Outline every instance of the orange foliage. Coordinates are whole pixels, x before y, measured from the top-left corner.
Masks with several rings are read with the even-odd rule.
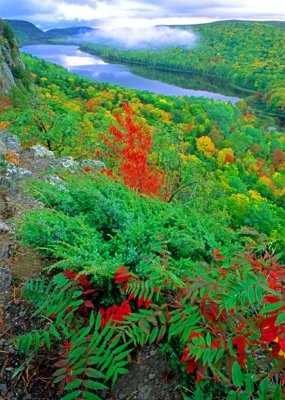
[[[8,127],[10,123],[8,122],[0,122],[0,131]]]
[[[10,163],[12,163],[16,165],[19,165],[19,157],[17,153],[13,152],[7,152],[3,154],[5,155],[4,156],[6,160]]]

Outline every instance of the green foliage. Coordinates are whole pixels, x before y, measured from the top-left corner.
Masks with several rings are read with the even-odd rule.
[[[121,184],[115,183],[102,175],[84,173],[84,174],[64,176],[65,190],[60,191],[49,184],[34,182],[33,187],[36,198],[45,203],[50,208],[30,212],[24,217],[25,223],[21,225],[19,233],[23,243],[30,244],[44,253],[58,260],[55,266],[62,268],[75,268],[79,271],[94,274],[94,278],[99,280],[110,276],[120,264],[136,269],[134,270],[144,275],[145,260],[153,260],[157,255],[161,235],[167,239],[169,251],[178,268],[183,268],[184,260],[196,259],[198,256],[208,260],[214,248],[226,245],[234,248],[235,236],[232,231],[225,226],[223,214],[210,216],[204,222],[201,213],[181,204],[170,205],[144,196],[139,198],[136,193]]]

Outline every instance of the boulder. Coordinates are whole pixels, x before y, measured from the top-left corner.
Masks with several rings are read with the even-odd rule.
[[[5,129],[3,129],[0,133],[0,154],[7,153],[11,153],[9,152],[15,153],[19,155],[21,148],[20,142],[17,136],[13,135],[10,133]]]
[[[73,157],[71,157],[65,156],[67,157],[62,157],[57,160],[60,166],[64,168],[70,168],[74,169],[74,168],[78,167],[79,163],[74,160]]]
[[[105,164],[101,161],[97,160],[86,159],[88,160],[84,160],[78,164],[82,168],[96,168],[101,169],[106,168]]]
[[[0,234],[3,233],[10,233],[11,231],[11,230],[10,226],[5,223],[0,221]]]
[[[55,156],[53,152],[49,150],[45,147],[39,144],[35,145],[30,148],[30,151],[35,159],[40,158],[55,158]]]

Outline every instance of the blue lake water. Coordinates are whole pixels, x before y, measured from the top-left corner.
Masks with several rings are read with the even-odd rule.
[[[146,67],[136,67],[125,65],[109,63],[96,56],[81,51],[78,46],[64,45],[29,45],[21,48],[21,51],[25,52],[31,55],[62,66],[71,72],[101,82],[106,82],[122,86],[131,89],[145,90],[159,94],[175,96],[199,96],[235,103],[242,98],[234,95],[227,95],[229,88],[224,87],[214,84],[212,80],[193,76],[190,74],[182,74],[175,72],[168,72],[150,69]],[[203,90],[209,88],[214,91]],[[178,82],[178,84],[173,84],[173,82]]]

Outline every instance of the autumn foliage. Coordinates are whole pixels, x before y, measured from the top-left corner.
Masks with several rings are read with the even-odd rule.
[[[127,103],[123,107],[124,115],[115,115],[117,125],[111,125],[109,129],[110,137],[101,136],[108,151],[105,155],[112,158],[115,164],[114,172],[123,179],[124,184],[135,190],[139,193],[148,195],[152,197],[160,197],[162,189],[164,185],[164,173],[149,161],[149,156],[153,146],[153,142],[150,131],[148,129],[137,124],[134,117],[134,113]],[[105,170],[105,173],[111,175],[110,170]]]
[[[271,379],[285,383],[285,271],[264,247],[262,256],[248,250],[236,257],[222,255],[220,249],[215,249],[213,253],[214,262],[210,265],[204,264],[194,272],[180,279],[171,272],[171,266],[166,264],[160,270],[157,266],[150,274],[148,284],[122,267],[116,274],[116,284],[122,284],[121,291],[127,294],[128,299],[137,299],[139,308],[151,308],[153,317],[145,317],[145,322],[140,325],[143,332],[148,332],[152,336],[150,327],[153,322],[157,335],[157,344],[167,332],[169,338],[176,337],[183,347],[180,360],[185,367],[186,372],[194,374],[197,383],[208,380],[229,385],[229,389],[242,391],[248,386],[250,398],[254,398],[259,389],[249,388],[247,379],[254,379],[259,385],[261,381]],[[268,399],[282,397],[273,397],[276,393],[281,396],[281,386],[277,387],[268,388]],[[148,307],[141,299],[148,299]],[[132,313],[125,324],[127,326],[132,317]],[[154,321],[154,315],[162,322]],[[159,297],[162,302],[156,302]]]

